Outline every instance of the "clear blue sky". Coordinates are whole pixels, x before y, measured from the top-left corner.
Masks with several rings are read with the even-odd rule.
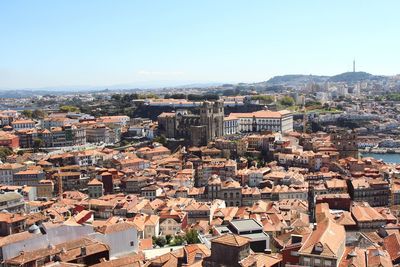
[[[400,1],[337,0],[333,1],[283,1],[254,0],[250,1],[187,1],[111,0],[107,1],[95,0],[66,0],[32,1],[6,0],[0,2],[0,88],[26,88],[81,85],[88,86],[103,86],[120,84],[190,82],[248,82],[265,80],[275,75],[288,74],[335,74],[351,70],[354,56],[357,63],[357,69],[377,74],[400,74],[400,20],[398,16]]]

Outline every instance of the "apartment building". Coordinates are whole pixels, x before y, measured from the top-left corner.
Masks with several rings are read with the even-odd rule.
[[[380,179],[375,179],[360,178],[354,179],[348,182],[349,193],[353,201],[358,202],[366,202],[373,207],[378,206],[386,206],[389,204],[390,188],[389,184],[387,181]]]
[[[14,130],[18,130],[31,129],[35,128],[36,123],[32,120],[15,120],[11,122],[11,125]]]
[[[26,170],[26,166],[18,163],[10,163],[6,164],[0,164],[0,184],[5,185],[12,185],[14,184],[14,180],[13,180],[15,173],[20,172],[18,171]]]
[[[18,172],[15,173],[13,177],[13,181],[14,185],[18,185],[21,186],[25,185],[30,186],[36,186],[38,185],[40,181],[45,179],[45,173],[40,169],[28,169],[26,170],[22,170]]]
[[[0,210],[2,211],[6,211],[12,213],[17,213],[25,210],[25,202],[23,197],[21,194],[14,192],[1,192],[0,195]]]
[[[4,132],[0,132],[0,147],[7,147],[13,150],[19,148],[19,138],[17,135],[10,133]]]

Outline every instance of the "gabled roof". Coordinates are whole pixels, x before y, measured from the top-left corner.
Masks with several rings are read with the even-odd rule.
[[[333,257],[338,258],[340,257],[340,247],[345,244],[346,234],[343,226],[336,223],[332,220],[327,218],[317,224],[317,229],[311,234],[299,251],[300,254],[315,254],[323,256]],[[316,248],[321,249],[318,252]]]
[[[277,253],[278,254],[276,254],[275,254],[253,253],[255,254],[251,254],[239,262],[239,264],[243,267],[268,267],[277,266],[282,260],[282,255]]]
[[[356,221],[361,222],[381,221],[385,221],[385,218],[374,208],[370,206],[367,202],[363,203],[359,203],[355,202],[351,208],[351,212],[354,217]]]
[[[103,183],[95,178],[93,179],[87,183],[89,184],[87,185],[103,185]]]
[[[339,224],[345,226],[356,225],[356,223],[352,217],[350,212],[346,211],[344,211],[336,221]]]
[[[96,267],[138,267],[143,266],[142,261],[142,256],[140,255],[130,255],[107,261],[105,261],[91,266]]]
[[[86,248],[86,255],[88,256],[97,254],[97,253],[109,251],[110,248],[106,245],[100,242],[89,238],[85,237],[80,239],[68,241],[50,248],[39,249],[34,251],[25,251],[19,255],[11,259],[6,260],[8,264],[13,265],[21,266],[29,263],[36,260],[54,255],[59,255],[61,262],[67,262],[75,260],[82,257],[81,254],[81,248],[84,247]]]
[[[130,229],[136,229],[135,226],[129,223],[125,222],[121,222],[113,224],[107,225],[106,225],[100,228],[99,231],[100,232],[104,234],[111,234],[115,232],[126,231]]]
[[[240,235],[230,234],[226,234],[217,237],[211,240],[212,243],[216,243],[225,245],[229,246],[240,247],[245,245],[249,243],[251,239],[246,237],[238,236]]]
[[[387,250],[392,260],[393,261],[397,261],[400,257],[400,234],[398,233],[393,233],[386,237],[385,237],[383,241],[385,249]]]

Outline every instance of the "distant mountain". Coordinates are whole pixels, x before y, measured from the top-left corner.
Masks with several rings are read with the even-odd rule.
[[[214,82],[211,82],[207,83],[194,83],[181,85],[173,86],[167,86],[164,88],[205,88],[210,87],[221,86],[224,84],[222,83]]]
[[[329,78],[329,81],[334,82],[346,82],[350,83],[353,82],[357,82],[367,80],[379,79],[380,77],[383,78],[382,76],[375,76],[369,73],[365,72],[347,72],[333,76]]]
[[[289,75],[275,76],[267,81],[266,83],[271,85],[292,84],[304,83],[313,82],[324,82],[328,80],[329,76],[308,75],[296,74],[291,74],[293,75]]]
[[[297,85],[306,83],[311,82],[321,83],[329,81],[330,82],[341,82],[352,83],[361,81],[372,80],[384,80],[390,78],[386,76],[381,76],[375,75],[365,72],[346,72],[337,75],[331,76],[304,75],[299,74],[297,75],[291,75],[275,76],[267,81],[266,84],[271,85]]]

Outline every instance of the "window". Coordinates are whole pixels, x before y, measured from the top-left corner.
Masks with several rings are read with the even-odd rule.
[[[323,251],[323,247],[321,243],[317,243],[314,247],[314,250],[317,252],[322,252]]]
[[[133,248],[134,244],[134,241],[131,241],[130,243],[130,247],[131,245]]]
[[[292,256],[298,256],[299,255],[298,251],[291,251],[290,254]]]
[[[200,253],[196,253],[195,256],[195,260],[201,260],[202,258],[202,254]]]
[[[314,261],[314,265],[320,265],[321,264],[321,260],[317,258],[315,258]]]

